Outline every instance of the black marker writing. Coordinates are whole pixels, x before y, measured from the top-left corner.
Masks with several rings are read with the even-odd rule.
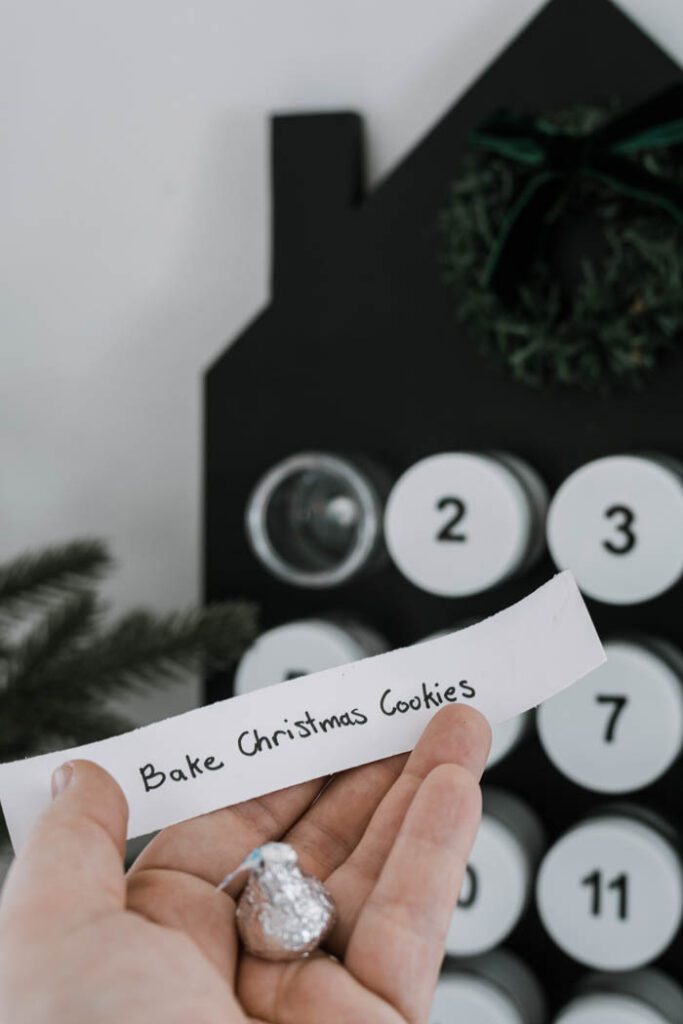
[[[184,758],[184,763],[182,767],[175,767],[166,771],[156,768],[151,762],[139,768],[146,793],[159,788],[169,779],[175,782],[190,781],[205,773],[203,771],[215,771],[221,769],[225,766],[223,761],[217,761],[215,756],[202,757],[191,757],[187,753]]]
[[[435,709],[445,704],[458,702],[461,698],[470,699],[476,696],[476,689],[464,679],[441,690],[440,685],[437,681],[429,687],[425,683],[421,683],[421,691],[411,697],[395,699],[391,688],[386,689],[380,699],[380,711],[385,715],[390,717],[397,713],[404,714],[410,711],[418,711],[422,709]]]
[[[324,718],[317,718],[307,711],[304,718],[291,722],[286,717],[283,721],[283,727],[264,734],[257,728],[245,730],[238,737],[237,744],[239,752],[245,756],[252,757],[262,752],[278,748],[284,742],[288,740],[305,739],[321,733],[326,734],[347,727],[362,725],[368,723],[368,717],[357,708]]]

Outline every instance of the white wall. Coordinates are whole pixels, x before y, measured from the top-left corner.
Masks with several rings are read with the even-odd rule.
[[[280,108],[357,108],[366,116],[371,176],[375,180],[391,167],[541,5],[539,0],[121,0],[1,0],[0,77],[2,148],[0,155],[0,226],[2,270],[0,408],[0,560],[28,546],[87,533],[110,537],[122,564],[111,594],[120,609],[138,601],[167,609],[196,600],[198,571],[200,372],[266,299],[268,203],[267,113]],[[622,6],[674,55],[683,60],[683,0],[620,0]],[[181,709],[196,699],[190,682],[160,700],[136,707],[142,719]]]

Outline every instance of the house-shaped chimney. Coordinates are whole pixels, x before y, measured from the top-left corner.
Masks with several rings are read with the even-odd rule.
[[[271,121],[272,201],[272,296],[276,300],[282,295],[309,288],[325,267],[338,220],[361,201],[363,186],[361,120],[355,113],[338,113],[277,115]]]

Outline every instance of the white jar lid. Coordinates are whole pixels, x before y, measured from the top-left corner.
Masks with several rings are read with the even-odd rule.
[[[631,996],[613,993],[589,995],[577,998],[556,1018],[554,1024],[672,1024],[656,1010]]]
[[[458,904],[454,911],[446,940],[446,953],[455,956],[470,956],[491,950],[505,940],[517,924],[531,897],[534,870],[543,846],[543,830],[535,813],[522,801],[508,793],[485,787],[482,821],[470,857]]]
[[[293,678],[342,665],[379,653],[387,648],[383,640],[366,627],[347,622],[343,626],[332,620],[318,619],[305,619],[284,624],[263,633],[244,654],[237,667],[234,684],[236,694],[244,693]]]
[[[500,950],[483,956],[459,961],[446,961],[435,995],[428,1024],[541,1024],[546,1018],[544,997],[537,980],[528,968],[518,957],[506,950]]]
[[[683,913],[683,869],[679,856],[664,836],[635,817],[611,813],[587,819],[569,831],[552,846],[542,862],[537,878],[537,903],[542,922],[551,937],[565,953],[589,967],[611,971],[631,970],[649,963],[668,947],[679,929]]]
[[[527,1024],[520,1012],[506,993],[491,983],[477,976],[461,973],[450,976],[446,975],[440,980],[436,990],[429,1020],[430,1024],[492,1024]]]
[[[583,979],[575,996],[554,1020],[553,1024],[683,1024],[683,988],[658,969],[645,969],[640,971],[590,975]]]
[[[591,790],[604,793],[624,793],[637,790],[652,783],[662,776],[679,756],[683,747],[683,682],[673,663],[681,661],[679,652],[672,651],[668,659],[662,652],[667,649],[660,642],[658,648],[626,640],[612,640],[605,643],[607,662],[574,685],[544,703],[536,712],[539,738],[549,758],[561,772],[574,782]]]
[[[529,729],[530,721],[530,713],[526,712],[499,723],[494,724],[491,728],[492,732],[492,742],[486,768],[490,768],[502,761],[517,748]]]
[[[600,601],[618,605],[642,602],[658,596],[676,583],[683,572],[683,469],[670,458],[660,456],[620,455],[597,459],[579,468],[564,481],[551,501],[547,523],[547,539],[551,554],[558,567],[571,569],[584,593]]]
[[[546,502],[544,486],[533,470],[519,460],[503,453],[476,454],[467,452],[446,452],[427,457],[411,466],[396,482],[387,502],[384,524],[387,547],[397,567],[413,584],[430,593],[453,597],[477,593],[492,587],[524,567],[539,553]]]

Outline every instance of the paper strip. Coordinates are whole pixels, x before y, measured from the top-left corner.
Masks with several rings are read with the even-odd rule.
[[[100,764],[118,779],[130,806],[129,838],[271,791],[411,749],[430,718],[446,703],[459,703],[477,708],[494,724],[532,708],[602,664],[605,654],[572,575],[565,571],[507,610],[452,634],[222,701],[109,739],[0,766],[0,797],[15,850],[21,846],[38,815],[50,802],[50,773],[68,758],[87,758]]]

